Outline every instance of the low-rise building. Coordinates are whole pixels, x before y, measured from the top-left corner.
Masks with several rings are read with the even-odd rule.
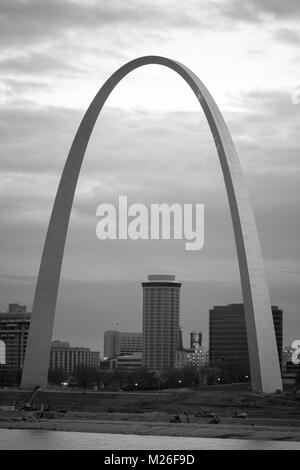
[[[130,355],[124,355],[109,359],[110,365],[110,369],[125,370],[132,370],[139,369],[143,367],[143,357],[142,352],[137,352]]]
[[[203,367],[208,364],[209,360],[209,356],[207,352],[200,346],[196,346],[195,348],[184,349],[176,351],[176,361],[175,368],[182,368],[188,365],[194,366],[199,369],[199,368]]]
[[[108,358],[113,357],[124,355],[129,355],[138,352],[142,352],[143,344],[143,337],[142,333],[134,332],[120,332],[116,330],[109,330],[104,332],[104,357]]]
[[[0,312],[0,369],[4,370],[8,369],[12,370],[22,369],[24,361],[30,324],[31,318],[31,313],[27,312],[26,305],[22,306],[16,303],[10,303],[8,309],[5,313]],[[58,368],[63,369],[68,375],[78,366],[98,368],[100,364],[100,352],[92,351],[88,348],[75,347],[71,347],[69,342],[57,341],[52,341],[49,367],[52,369]]]
[[[50,361],[50,369],[63,369],[69,376],[77,367],[83,367],[100,368],[100,352],[92,351],[88,348],[82,347],[71,347],[70,343],[56,340],[52,342],[51,346]]]
[[[294,350],[291,346],[288,346],[283,348],[282,357],[282,377],[284,386],[288,387],[292,387],[295,386],[297,377],[300,373],[300,364],[295,364],[292,359],[292,357]]]

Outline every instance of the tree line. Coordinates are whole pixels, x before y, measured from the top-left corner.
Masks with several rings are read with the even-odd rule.
[[[108,389],[141,390],[165,388],[192,387],[192,386],[247,382],[250,382],[250,375],[247,369],[242,369],[234,364],[219,361],[198,369],[190,364],[182,368],[175,368],[169,369],[161,373],[159,377],[146,369],[126,370],[105,370],[82,367],[78,367],[73,371],[72,376],[69,381],[63,369],[57,369],[49,370],[48,379],[50,384],[55,385],[59,385],[65,381],[68,381],[69,385],[78,386],[86,389],[93,386],[98,390]]]
[[[202,368],[198,368],[188,365],[179,369],[169,369],[163,372],[158,379],[153,373],[143,368],[129,371],[127,370],[109,370],[87,367],[78,367],[72,371],[71,376],[62,369],[58,368],[48,370],[48,381],[51,386],[60,386],[64,383],[71,387],[78,387],[85,390],[92,387],[98,390],[113,389],[136,390],[147,390],[163,388],[189,387],[200,385],[210,385],[243,382],[250,382],[250,373],[233,363],[218,361]],[[22,370],[0,370],[0,386],[16,386],[20,385]]]

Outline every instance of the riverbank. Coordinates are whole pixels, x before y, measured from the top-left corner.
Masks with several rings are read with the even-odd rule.
[[[77,392],[54,392],[44,391],[38,394],[34,403],[35,411],[27,412],[22,409],[29,392],[19,391],[0,391],[0,429],[28,429],[76,432],[164,436],[199,437],[231,439],[275,440],[300,442],[300,402],[297,396],[289,394],[274,394],[268,395],[237,391],[226,391],[172,390],[164,392],[122,393],[95,392],[84,394]],[[42,419],[36,419],[41,409],[50,411],[51,416],[46,413]],[[170,423],[170,419],[176,415],[180,417],[181,423]],[[216,416],[218,424],[210,423]],[[240,414],[245,417],[235,417]]]
[[[171,436],[232,439],[271,440],[298,442],[300,450],[300,427],[298,422],[293,425],[288,427],[277,424],[275,419],[273,425],[265,425],[233,423],[210,424],[206,423],[172,423],[149,421],[99,420],[87,420],[53,419],[50,420],[43,419],[31,421],[16,421],[0,420],[0,428],[5,429],[21,429],[81,432],[119,434],[129,434],[159,436]]]

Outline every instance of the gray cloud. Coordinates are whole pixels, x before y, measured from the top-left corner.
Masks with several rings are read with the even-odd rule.
[[[74,73],[86,72],[86,68],[75,61],[67,60],[66,57],[57,56],[50,52],[45,51],[43,52],[32,52],[27,55],[7,58],[0,60],[0,67],[2,75],[3,76],[19,74],[26,75],[31,77],[37,74],[41,77],[48,77],[54,74],[56,75],[64,75],[69,74],[71,70]]]
[[[298,0],[288,0],[284,1],[280,0],[230,0],[218,6],[223,14],[234,20],[248,22],[256,22],[261,21],[268,16],[278,19],[290,19],[294,20],[300,17],[300,4]]]
[[[20,173],[38,173],[46,175],[53,172],[57,174],[61,171],[74,134],[82,116],[82,112],[68,109],[32,106],[25,106],[3,106],[0,112],[0,129],[2,136],[3,148],[2,146],[1,165],[2,171]]]
[[[42,2],[38,0],[29,0],[25,1],[19,0],[12,1],[8,0],[2,0],[0,10],[0,38],[7,44],[29,43],[38,40],[56,40],[60,34],[65,34],[71,31],[94,28],[98,29],[110,25],[126,24],[128,28],[130,24],[134,28],[141,25],[157,28],[162,25],[171,24],[177,27],[187,27],[195,24],[195,19],[180,8],[170,7],[163,7],[155,2],[142,1],[138,3],[132,0],[125,3],[118,0],[111,2],[101,0],[95,3],[87,4],[80,3],[69,0],[52,0],[48,2]]]
[[[273,34],[275,38],[281,42],[291,45],[299,45],[300,41],[300,32],[287,28],[278,28]]]
[[[106,266],[105,276],[112,279],[125,275],[131,279],[141,275],[152,268],[163,269],[164,265],[186,277],[221,278],[225,276],[238,279],[234,242],[223,180],[212,138],[201,112],[163,113],[134,111],[128,112],[106,107],[97,124],[89,146],[75,198],[64,266],[66,276],[74,275],[97,279],[99,262]],[[54,108],[7,108],[3,110],[0,122],[3,138],[1,201],[2,265],[10,272],[37,272],[43,240],[60,175],[73,136],[84,112]],[[295,263],[299,262],[298,235],[300,228],[298,177],[299,168],[297,131],[299,120],[298,107],[292,104],[288,95],[280,92],[252,92],[242,98],[240,111],[225,113],[248,180],[257,218],[264,253],[271,279],[277,276],[281,265],[288,265],[291,269],[282,276],[296,277],[297,273],[293,271]],[[192,258],[184,250],[182,242],[115,242],[100,243],[95,236],[95,209],[100,202],[117,202],[118,194],[127,194],[130,202],[203,202],[206,208],[205,229],[205,249]],[[199,273],[199,261],[202,267]]]
[[[200,27],[208,27],[193,8],[189,11],[179,6],[146,1],[138,2],[131,0],[125,3],[118,0],[111,2],[103,0],[92,3],[82,3],[69,0],[52,0],[48,2],[41,2],[37,0],[4,0],[0,6],[0,39],[1,43],[0,64],[0,76],[6,88],[7,97],[14,102],[24,101],[31,92],[44,92],[48,87],[48,97],[60,79],[69,80],[70,86],[74,86],[82,80],[90,80],[96,76],[102,79],[119,64],[132,58],[127,52],[133,48],[142,55],[144,53],[143,46],[147,43],[147,50],[158,47],[170,40],[165,31],[176,38],[181,31],[186,31],[196,27],[198,36]]]

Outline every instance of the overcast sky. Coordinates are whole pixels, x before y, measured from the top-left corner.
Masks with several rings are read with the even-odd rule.
[[[209,89],[219,106],[232,133],[249,186],[260,236],[272,302],[284,309],[284,340],[286,344],[300,337],[299,301],[300,259],[300,147],[299,136],[300,114],[300,0],[262,0],[128,1],[0,0],[0,135],[1,141],[0,216],[0,309],[5,312],[9,302],[18,302],[31,308],[44,238],[61,172],[76,130],[90,101],[107,78],[119,67],[130,60],[143,55],[162,55],[182,62],[197,74]],[[201,108],[190,89],[174,72],[153,64],[133,72],[114,90],[97,122],[86,155],[75,198],[68,235],[57,307],[54,338],[100,350],[105,329],[114,329],[117,322],[120,330],[137,331],[142,330],[142,289],[140,283],[151,273],[172,273],[182,282],[181,323],[184,331],[202,330],[207,344],[208,309],[216,304],[240,302],[242,298],[233,234],[225,188],[216,150]],[[205,242],[203,250],[196,252],[184,251],[184,241],[99,241],[96,237],[96,207],[103,202],[117,203],[118,196],[126,194],[130,203],[205,203]]]

